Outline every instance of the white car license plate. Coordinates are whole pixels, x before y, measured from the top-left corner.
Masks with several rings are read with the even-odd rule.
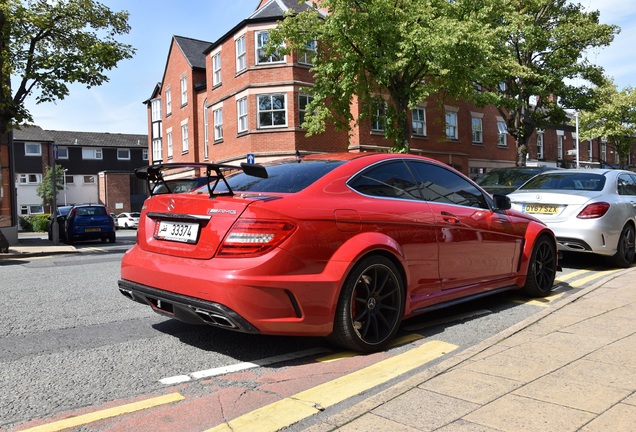
[[[523,210],[525,213],[534,214],[546,214],[553,215],[558,213],[559,209],[559,205],[553,205],[531,204],[525,204]]]
[[[155,237],[161,240],[173,241],[187,243],[197,243],[199,224],[186,222],[174,221],[161,221],[160,223]]]

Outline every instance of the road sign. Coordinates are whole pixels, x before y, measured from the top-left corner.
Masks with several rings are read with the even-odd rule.
[[[247,154],[247,163],[250,164],[254,164],[255,162],[255,158],[254,154]]]
[[[58,144],[53,144],[52,147],[53,155],[53,159],[56,160],[58,159]]]

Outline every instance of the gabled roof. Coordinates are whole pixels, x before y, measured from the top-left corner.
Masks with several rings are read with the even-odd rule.
[[[213,43],[205,41],[174,35],[173,39],[179,47],[189,64],[192,68],[205,69],[206,63],[206,57],[204,53]]]
[[[44,130],[37,126],[29,126],[14,130],[14,141],[49,142],[64,146],[97,147],[123,147],[127,148],[140,146],[146,148],[148,136],[144,134],[129,134],[94,132],[62,131],[52,130]]]
[[[13,137],[14,141],[25,141],[48,142],[52,142],[54,141],[53,137],[40,127],[38,126],[23,126],[20,128],[15,128],[13,131]]]
[[[309,2],[299,3],[298,0],[270,0],[252,14],[248,19],[276,18],[280,18],[284,17],[285,13],[290,12],[297,13],[305,11],[312,8],[312,6]]]

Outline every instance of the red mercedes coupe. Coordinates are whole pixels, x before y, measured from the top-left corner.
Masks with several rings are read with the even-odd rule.
[[[464,175],[435,160],[412,155],[368,153],[314,155],[280,160],[266,165],[158,164],[138,169],[135,175],[146,180],[151,192],[142,209],[136,245],[125,254],[121,267],[120,292],[130,299],[149,306],[157,313],[192,324],[206,324],[235,331],[277,335],[325,336],[338,345],[362,352],[380,351],[394,337],[403,319],[434,309],[506,290],[518,289],[530,296],[547,296],[552,289],[558,265],[556,241],[552,231],[534,217],[511,209],[508,196],[491,196]],[[185,193],[166,193],[171,177],[192,174],[207,177],[204,187]]]

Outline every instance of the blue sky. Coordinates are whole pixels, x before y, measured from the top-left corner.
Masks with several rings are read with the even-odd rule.
[[[255,10],[260,0],[187,0],[176,5],[173,0],[102,0],[111,10],[128,10],[130,14],[129,22],[132,28],[131,33],[121,40],[134,46],[138,51],[133,59],[121,62],[117,69],[108,72],[110,81],[103,86],[87,89],[79,85],[70,87],[70,95],[64,100],[46,104],[34,105],[32,97],[26,105],[33,115],[35,124],[45,129],[75,131],[147,134],[145,99],[149,98],[157,82],[161,80],[172,35],[179,35],[214,42]],[[629,86],[636,87],[636,8],[631,7],[623,0],[578,0],[588,10],[601,10],[601,22],[619,25],[622,30],[610,47],[588,53],[589,60],[604,67],[607,74],[613,78],[619,89]]]

